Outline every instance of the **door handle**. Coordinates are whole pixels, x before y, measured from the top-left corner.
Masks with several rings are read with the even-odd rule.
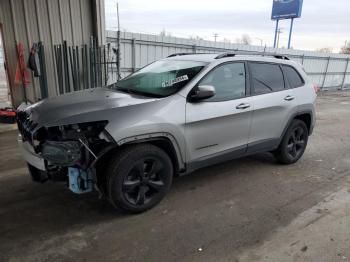
[[[246,103],[242,103],[238,105],[237,104],[236,109],[246,109],[250,107],[250,104]]]
[[[284,99],[286,101],[290,101],[294,100],[294,96],[287,95]]]

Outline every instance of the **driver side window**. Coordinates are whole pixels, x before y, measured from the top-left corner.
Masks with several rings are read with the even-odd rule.
[[[200,81],[199,85],[210,85],[214,87],[216,91],[216,95],[203,101],[213,102],[224,101],[236,99],[244,97],[246,94],[246,81],[245,66],[243,62],[236,62],[234,63],[228,63],[220,66],[216,68],[210,72]]]

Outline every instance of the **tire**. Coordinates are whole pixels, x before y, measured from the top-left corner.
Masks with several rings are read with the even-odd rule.
[[[119,209],[132,213],[141,213],[157,205],[165,196],[171,187],[173,175],[173,167],[172,162],[168,155],[161,149],[155,146],[148,144],[134,145],[128,147],[122,151],[111,161],[107,170],[107,189],[108,197],[113,206]]]
[[[302,120],[294,119],[288,128],[278,148],[275,152],[275,156],[278,161],[283,164],[292,164],[296,162],[300,159],[304,152],[306,148],[308,140],[308,129],[305,123]]]

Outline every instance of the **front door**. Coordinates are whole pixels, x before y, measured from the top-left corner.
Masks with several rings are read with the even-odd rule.
[[[210,85],[214,87],[216,91],[215,96],[199,102],[188,102],[186,105],[186,120],[185,133],[187,145],[187,154],[186,156],[187,162],[191,162],[203,160],[216,156],[224,155],[234,151],[244,153],[246,150],[248,139],[253,107],[251,98],[246,96],[247,85],[246,66],[245,62],[230,62],[218,66],[209,72],[197,85]]]

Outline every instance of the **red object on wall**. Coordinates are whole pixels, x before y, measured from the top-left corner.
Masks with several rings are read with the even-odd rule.
[[[30,83],[29,78],[29,73],[26,68],[26,65],[24,57],[24,48],[22,43],[18,43],[17,48],[17,52],[18,60],[15,77],[15,84],[23,84],[24,87]]]

